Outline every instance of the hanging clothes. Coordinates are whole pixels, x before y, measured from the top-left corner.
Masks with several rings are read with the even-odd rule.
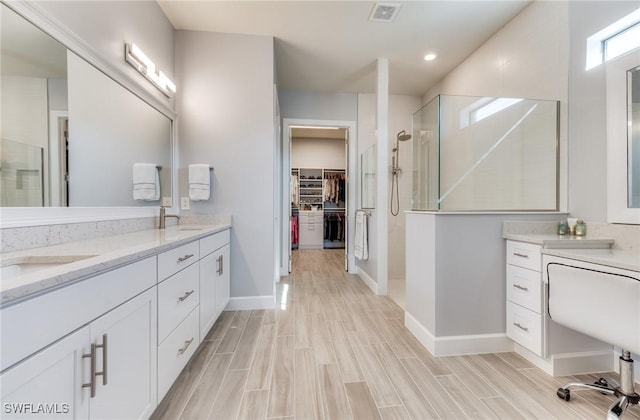
[[[297,215],[292,215],[291,218],[290,222],[291,226],[291,243],[297,245],[299,242],[299,230],[298,219]]]

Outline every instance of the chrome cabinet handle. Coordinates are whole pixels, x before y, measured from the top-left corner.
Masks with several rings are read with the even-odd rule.
[[[520,285],[518,284],[513,284],[513,287],[524,291],[528,291],[528,288]]]
[[[181,302],[185,300],[194,293],[194,290],[193,290],[186,292],[184,295],[178,298],[178,301]]]
[[[219,276],[222,275],[222,255],[221,255],[216,259],[218,267],[216,271]]]
[[[102,340],[102,344],[95,344],[95,349],[102,348],[102,372],[96,372],[94,376],[102,376],[102,381],[103,385],[107,385],[107,334],[103,334]]]
[[[90,388],[90,397],[94,399],[96,392],[96,384],[95,380],[96,376],[96,362],[95,358],[96,354],[96,345],[91,343],[90,353],[82,355],[82,358],[90,358],[90,383],[82,383],[82,388]]]
[[[193,336],[190,340],[185,341],[185,343],[184,347],[179,349],[178,351],[178,355],[181,355],[185,353],[188,348],[192,343],[194,340]]]
[[[223,275],[224,273],[224,257],[222,254],[220,257],[220,275]]]
[[[527,327],[523,327],[520,323],[514,322],[513,325],[526,332],[528,332],[528,328]]]
[[[178,262],[183,262],[190,258],[194,256],[194,254],[188,254],[182,257],[178,258]]]
[[[529,255],[527,254],[522,253],[518,252],[513,252],[513,255],[516,256],[524,258],[529,258]]]

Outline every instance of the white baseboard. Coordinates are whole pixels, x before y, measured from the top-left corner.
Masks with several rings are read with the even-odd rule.
[[[378,292],[377,282],[370,277],[362,268],[358,267],[357,266],[357,271],[356,273],[367,286],[368,286],[377,296]]]
[[[516,343],[514,347],[515,352],[551,376],[565,376],[589,373],[608,372],[613,370],[614,366],[612,355],[613,351],[598,351],[556,354],[546,358],[541,357]]]
[[[228,303],[225,308],[225,311],[248,310],[271,309],[275,307],[275,296],[253,296],[251,297],[231,297]]]
[[[446,356],[487,353],[496,353],[513,351],[513,342],[502,333],[498,334],[485,334],[454,336],[436,337],[413,317],[410,313],[405,312],[405,325],[414,336],[435,356]]]

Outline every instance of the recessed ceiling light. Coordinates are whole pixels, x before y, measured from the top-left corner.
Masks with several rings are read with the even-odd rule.
[[[430,53],[426,55],[425,54],[424,59],[426,61],[432,61],[438,56],[434,53]]]
[[[400,4],[386,3],[376,3],[373,8],[369,18],[370,21],[387,22],[392,22],[395,18],[401,6]]]

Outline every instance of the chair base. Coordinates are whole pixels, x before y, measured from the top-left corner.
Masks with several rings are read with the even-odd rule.
[[[622,386],[614,380],[610,378],[600,378],[592,384],[577,382],[570,382],[563,385],[556,393],[559,398],[569,402],[571,397],[570,388],[573,387],[585,388],[598,391],[604,394],[613,395],[619,398],[609,408],[607,414],[607,420],[618,420],[630,405],[638,405],[640,402],[640,395],[634,391],[633,366],[633,362],[628,351],[623,351],[623,355],[619,358]]]

